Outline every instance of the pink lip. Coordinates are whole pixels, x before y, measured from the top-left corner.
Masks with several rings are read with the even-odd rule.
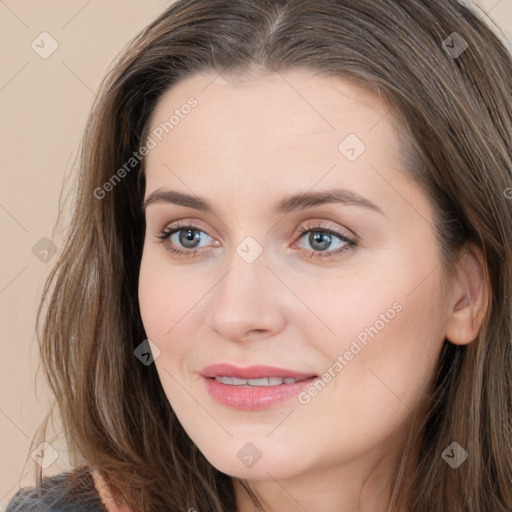
[[[286,378],[303,379],[315,376],[313,373],[305,373],[276,367],[257,365],[259,366],[239,367],[225,363],[221,363],[208,366],[203,369],[199,373],[205,377],[213,378],[217,376],[226,376],[244,379],[254,379],[268,377],[279,377]]]
[[[284,401],[296,395],[305,387],[309,386],[318,377],[311,373],[306,373],[269,366],[254,366],[242,368],[229,364],[222,363],[205,367],[200,373],[210,396],[219,403],[236,409],[247,410],[257,410],[267,408]],[[293,378],[300,381],[295,383],[264,387],[237,386],[227,385],[215,380],[215,376],[226,376],[244,379],[253,379],[271,377]]]

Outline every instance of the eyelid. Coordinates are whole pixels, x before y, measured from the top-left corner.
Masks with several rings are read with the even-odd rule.
[[[331,233],[336,236],[340,236],[354,242],[359,242],[359,237],[354,232],[342,227],[334,226],[329,225],[326,221],[318,220],[320,221],[307,221],[300,226],[298,230],[302,237],[304,232],[313,231],[318,231],[327,232]]]
[[[201,220],[193,218],[188,218],[184,220],[179,220],[171,222],[166,223],[163,229],[157,231],[158,234],[166,232],[170,232],[175,231],[181,229],[194,229],[198,231],[202,232],[213,238],[220,238],[215,232],[216,231],[210,228],[211,227],[206,228],[204,223]],[[214,231],[214,234],[210,234],[210,231]],[[156,233],[155,236],[159,236]]]

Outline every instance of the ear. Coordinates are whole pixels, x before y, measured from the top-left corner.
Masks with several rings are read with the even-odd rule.
[[[450,304],[451,312],[447,321],[445,337],[451,342],[457,345],[467,344],[475,340],[477,336],[487,311],[490,294],[490,286],[487,268],[483,254],[480,248],[471,243],[466,245],[463,255],[459,261],[456,278],[453,284],[453,294]]]

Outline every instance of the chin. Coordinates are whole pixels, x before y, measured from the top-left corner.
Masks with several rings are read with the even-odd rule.
[[[264,462],[261,460],[251,468],[245,467],[241,464],[233,463],[233,461],[213,459],[208,461],[219,471],[232,477],[245,480],[264,481],[276,479],[279,480],[285,480],[298,474],[296,470],[290,471],[290,467],[294,467],[292,463],[287,465],[287,469],[280,464],[276,464],[271,461]]]
[[[298,454],[302,455],[300,447],[274,447],[269,444],[255,442],[255,443],[231,439],[224,444],[219,443],[214,446],[205,447],[198,444],[200,450],[208,461],[218,470],[233,477],[250,480],[257,480],[286,479],[295,476],[306,469],[307,463],[302,456],[298,459]]]

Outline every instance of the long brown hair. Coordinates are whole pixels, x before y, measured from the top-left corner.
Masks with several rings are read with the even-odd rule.
[[[277,72],[299,68],[353,80],[379,94],[400,112],[411,148],[408,171],[435,204],[437,233],[445,271],[452,272],[459,249],[470,240],[483,250],[492,295],[486,317],[475,342],[459,347],[445,340],[428,412],[421,428],[419,459],[412,473],[401,470],[390,509],[420,512],[512,512],[512,117],[512,58],[497,36],[471,9],[454,0],[178,0],[129,43],[105,79],[89,118],[80,151],[80,164],[72,217],[63,251],[46,284],[37,320],[42,362],[52,389],[72,456],[98,470],[115,494],[134,511],[159,512],[163,510],[236,511],[233,479],[217,470],[206,460],[181,427],[163,391],[154,365],[146,366],[135,360],[134,350],[145,338],[137,298],[138,277],[146,222],[140,208],[144,193],[144,158],[133,157],[146,142],[148,120],[159,98],[179,80],[205,70],[239,77],[253,68]],[[441,457],[442,452],[455,440],[470,453],[464,467],[454,471]]]

